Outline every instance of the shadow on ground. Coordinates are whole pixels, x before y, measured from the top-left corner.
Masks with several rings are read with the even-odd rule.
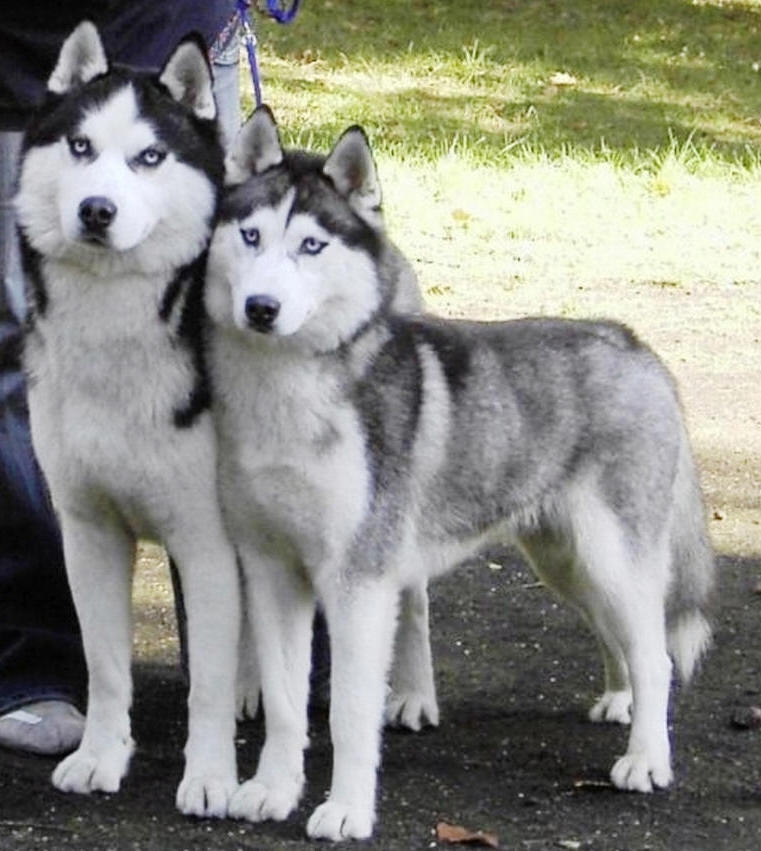
[[[734,729],[729,722],[736,707],[761,703],[761,648],[759,644],[761,561],[721,558],[723,585],[716,617],[716,645],[692,688],[674,694],[672,712],[676,783],[671,790],[648,796],[618,793],[606,785],[607,771],[625,745],[624,729],[587,723],[584,712],[601,686],[594,642],[572,613],[556,603],[511,554],[474,563],[438,583],[434,588],[433,629],[442,718],[441,728],[416,735],[389,732],[384,745],[379,822],[375,839],[360,847],[393,851],[437,847],[432,831],[439,819],[496,832],[504,849],[631,849],[711,851],[756,849],[761,831],[761,731]],[[221,851],[311,848],[303,836],[306,817],[328,788],[330,754],[325,713],[315,713],[307,769],[309,787],[299,812],[285,824],[254,825],[185,819],[174,811],[174,792],[181,773],[185,720],[183,679],[173,666],[137,665],[134,722],[139,748],[120,794],[85,798],[57,793],[48,783],[53,761],[0,753],[0,847],[4,851],[44,849],[87,851]],[[239,764],[244,775],[252,771],[261,736],[260,724],[251,721],[239,727]]]

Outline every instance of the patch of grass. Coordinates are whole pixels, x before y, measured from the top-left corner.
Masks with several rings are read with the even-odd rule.
[[[365,0],[352,2],[306,0],[296,23],[286,28],[259,18],[260,58],[265,97],[281,120],[288,144],[327,147],[346,124],[359,122],[369,131],[379,152],[399,158],[432,162],[452,152],[473,165],[498,165],[547,157],[610,162],[620,167],[657,173],[659,161],[676,148],[690,154],[686,163],[692,171],[730,172],[759,169],[761,133],[761,2],[718,0],[493,0]]]

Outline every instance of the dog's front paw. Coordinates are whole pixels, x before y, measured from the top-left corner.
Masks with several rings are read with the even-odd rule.
[[[666,788],[672,783],[673,776],[668,755],[654,758],[644,752],[628,753],[617,760],[611,771],[611,781],[618,789],[648,793],[653,791],[653,787]]]
[[[628,689],[623,691],[606,691],[596,702],[589,711],[589,719],[594,722],[608,722],[629,725],[631,721],[632,701],[632,692]]]
[[[307,826],[307,835],[313,839],[328,839],[334,841],[339,841],[349,839],[365,839],[370,837],[372,833],[374,816],[372,808],[359,807],[332,800],[328,800],[316,808],[309,820]]]
[[[134,749],[134,742],[130,739],[113,744],[97,752],[88,746],[81,746],[57,765],[52,776],[53,785],[61,791],[85,794],[97,791],[112,793],[119,791],[121,779],[126,775],[130,759]]]
[[[386,724],[390,726],[403,727],[416,732],[420,730],[425,726],[439,726],[439,711],[435,694],[431,695],[424,693],[391,690],[386,702],[385,715]]]
[[[230,803],[229,814],[232,818],[243,819],[253,822],[259,822],[267,820],[281,821],[286,819],[296,807],[300,798],[303,782],[297,783],[284,783],[277,786],[265,784],[253,778],[237,788]]]
[[[225,777],[221,775],[191,775],[185,774],[178,788],[176,798],[176,805],[178,810],[185,815],[206,818],[225,818],[228,814],[230,801],[237,787],[237,783],[234,777]]]

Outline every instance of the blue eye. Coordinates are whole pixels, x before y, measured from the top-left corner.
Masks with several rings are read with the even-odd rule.
[[[321,241],[313,237],[306,237],[302,242],[299,249],[300,253],[314,256],[320,253],[326,246],[328,242]]]
[[[157,167],[166,157],[166,151],[156,147],[150,146],[139,153],[135,159],[138,164],[151,168]]]
[[[71,154],[78,159],[88,158],[92,156],[93,152],[92,144],[88,138],[84,136],[77,136],[75,137],[71,137],[67,140]]]
[[[260,233],[258,228],[241,228],[240,231],[242,237],[245,244],[252,247],[258,247],[260,240]]]

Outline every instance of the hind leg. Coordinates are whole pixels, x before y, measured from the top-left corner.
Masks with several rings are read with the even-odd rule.
[[[429,609],[427,587],[425,580],[404,589],[400,596],[400,608],[395,647],[394,663],[390,680],[390,691],[386,704],[386,723],[405,727],[416,732],[426,725],[438,726],[439,717],[431,653],[429,629]]]
[[[609,722],[627,725],[631,724],[632,692],[627,663],[623,652],[614,640],[606,636],[598,635],[598,640],[604,665],[605,690],[589,711],[589,719],[594,722]],[[594,631],[595,627],[587,613],[587,618]]]
[[[667,651],[665,619],[665,598],[668,561],[667,549],[661,542],[649,543],[639,540],[636,551],[613,512],[593,494],[588,494],[572,517],[574,539],[578,556],[576,590],[581,606],[588,614],[598,634],[611,637],[606,646],[620,647],[629,673],[632,692],[632,719],[626,755],[617,760],[611,772],[611,780],[618,788],[649,793],[654,786],[666,788],[672,781],[667,723],[668,701],[672,666]]]
[[[523,537],[520,541],[521,548],[544,583],[559,596],[576,607],[597,637],[603,663],[605,691],[589,710],[589,718],[593,721],[615,722],[627,725],[631,722],[632,695],[626,659],[614,636],[603,630],[601,624],[595,622],[594,612],[586,610],[583,597],[575,586],[577,580],[576,565],[576,555],[566,541],[557,535],[547,532],[542,534]]]

